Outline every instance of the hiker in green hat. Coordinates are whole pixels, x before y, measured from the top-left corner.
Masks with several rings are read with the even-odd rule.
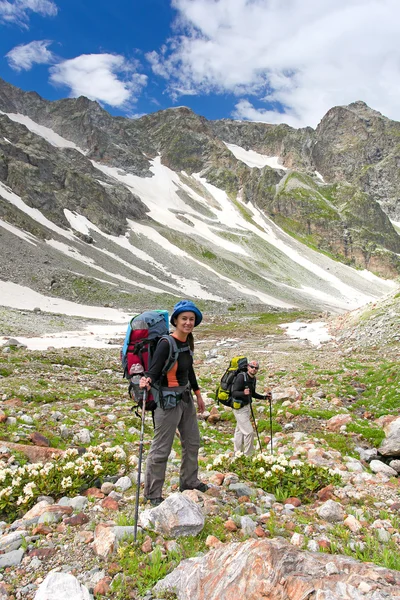
[[[147,460],[144,493],[145,497],[155,507],[163,501],[162,492],[168,458],[170,454],[176,430],[179,431],[182,449],[182,455],[180,473],[180,491],[195,489],[204,492],[208,489],[207,485],[198,479],[198,452],[200,445],[200,436],[192,392],[194,392],[197,403],[197,408],[200,413],[204,412],[205,407],[193,368],[193,351],[194,345],[192,331],[202,320],[202,313],[190,300],[182,300],[175,305],[170,321],[175,327],[173,334],[179,353],[177,361],[167,373],[162,373],[169,351],[169,341],[161,339],[156,349],[148,370],[141,379],[140,386],[149,388],[154,382],[160,382],[158,403],[154,413],[154,436]]]
[[[256,392],[256,375],[259,369],[259,363],[255,360],[251,360],[247,366],[247,372],[239,373],[236,378],[232,387],[233,411],[237,423],[234,435],[234,452],[242,452],[246,455],[250,455],[254,453],[254,430],[250,419],[251,415],[251,406],[252,398],[261,399],[266,399],[268,395],[263,395]]]

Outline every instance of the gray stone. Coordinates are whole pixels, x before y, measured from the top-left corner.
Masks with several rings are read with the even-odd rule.
[[[390,477],[395,476],[397,476],[397,471],[388,465],[387,465],[381,461],[377,460],[372,460],[369,465],[372,472],[376,473],[380,473],[386,475]]]
[[[329,500],[319,507],[318,507],[316,511],[319,517],[327,521],[332,523],[337,522],[343,522],[345,513],[342,507],[339,503],[332,500]]]
[[[389,462],[389,466],[394,469],[397,473],[400,473],[400,460],[393,460]]]
[[[90,432],[87,428],[83,428],[75,434],[72,440],[76,443],[85,444],[89,444],[91,440],[91,437]]]
[[[251,488],[247,485],[243,483],[233,483],[229,485],[229,490],[234,491],[237,497],[246,496],[252,496],[254,493],[254,489]]]
[[[17,566],[20,564],[25,553],[24,549],[19,548],[19,549],[8,552],[0,556],[0,569],[8,567]]]
[[[127,476],[123,476],[125,477],[120,477],[115,483],[115,488],[118,490],[123,492],[127,490],[132,486],[132,482],[130,478]]]
[[[39,587],[34,599],[35,600],[92,600],[88,589],[79,582],[73,575],[66,573],[50,572]]]
[[[240,519],[240,524],[242,532],[243,535],[250,536],[254,533],[256,526],[256,524],[251,517],[247,516],[242,516]]]
[[[60,513],[48,512],[43,512],[38,518],[38,523],[48,524],[57,523],[61,521],[62,519],[62,514]]]
[[[88,499],[84,496],[76,496],[72,498],[67,497],[63,497],[59,500],[58,504],[61,506],[67,506],[72,507],[74,511],[80,512],[85,509],[88,503]]]
[[[134,533],[134,526],[115,526],[111,529],[115,535],[116,541],[119,542],[125,538],[133,537]]]
[[[173,493],[157,507],[141,512],[139,521],[141,526],[145,529],[151,527],[158,533],[175,538],[185,536],[197,535],[204,528],[204,516],[198,504],[185,495],[178,493]]]
[[[22,415],[19,420],[26,424],[31,425],[35,422],[34,421],[32,417],[28,415]]]
[[[6,553],[18,549],[21,545],[28,534],[27,530],[19,530],[14,532],[4,535],[0,537],[0,551]]]

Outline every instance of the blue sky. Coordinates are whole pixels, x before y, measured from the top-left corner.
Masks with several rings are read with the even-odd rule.
[[[177,105],[185,105],[209,119],[236,118],[278,123],[285,122],[295,127],[309,125],[315,127],[329,108],[361,99],[391,118],[400,120],[400,0],[113,0],[0,0],[0,77],[25,90],[34,90],[48,100],[85,95],[98,102],[111,113],[133,117]]]

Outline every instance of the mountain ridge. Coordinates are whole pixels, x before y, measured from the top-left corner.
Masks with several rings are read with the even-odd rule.
[[[173,298],[187,296],[226,305],[256,305],[339,310],[387,292],[394,285],[373,277],[375,290],[363,273],[340,264],[338,260],[394,279],[400,272],[400,238],[383,207],[386,202],[396,219],[398,204],[389,198],[376,203],[369,187],[377,173],[377,163],[387,179],[390,168],[379,161],[366,166],[354,160],[362,152],[361,141],[350,151],[345,137],[343,166],[336,181],[324,182],[328,168],[318,141],[326,129],[336,149],[329,113],[315,130],[308,128],[298,130],[282,125],[206,120],[185,107],[167,109],[133,120],[111,116],[96,103],[82,97],[48,102],[35,93],[23,92],[0,80],[0,246],[4,249],[2,278],[43,292],[85,302],[92,295],[95,303],[111,302],[124,308],[132,297],[133,303],[165,301],[164,294]],[[358,101],[349,112],[372,122],[372,148],[378,130],[390,128],[388,147],[367,156],[391,163],[396,157],[395,135],[400,125],[381,116]],[[244,152],[252,152],[261,167],[248,166]],[[343,179],[349,164],[357,164],[348,181]],[[384,189],[397,190],[395,175]],[[317,170],[312,158],[314,148],[319,161]],[[35,236],[27,246],[24,234]],[[21,252],[16,240],[26,246]],[[233,152],[235,144],[242,159]]]

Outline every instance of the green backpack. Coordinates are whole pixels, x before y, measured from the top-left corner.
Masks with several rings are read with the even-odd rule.
[[[216,391],[216,399],[218,404],[222,404],[228,407],[232,407],[232,400],[231,393],[234,381],[239,373],[247,371],[248,359],[244,356],[236,356],[231,359],[229,366],[221,379]]]

